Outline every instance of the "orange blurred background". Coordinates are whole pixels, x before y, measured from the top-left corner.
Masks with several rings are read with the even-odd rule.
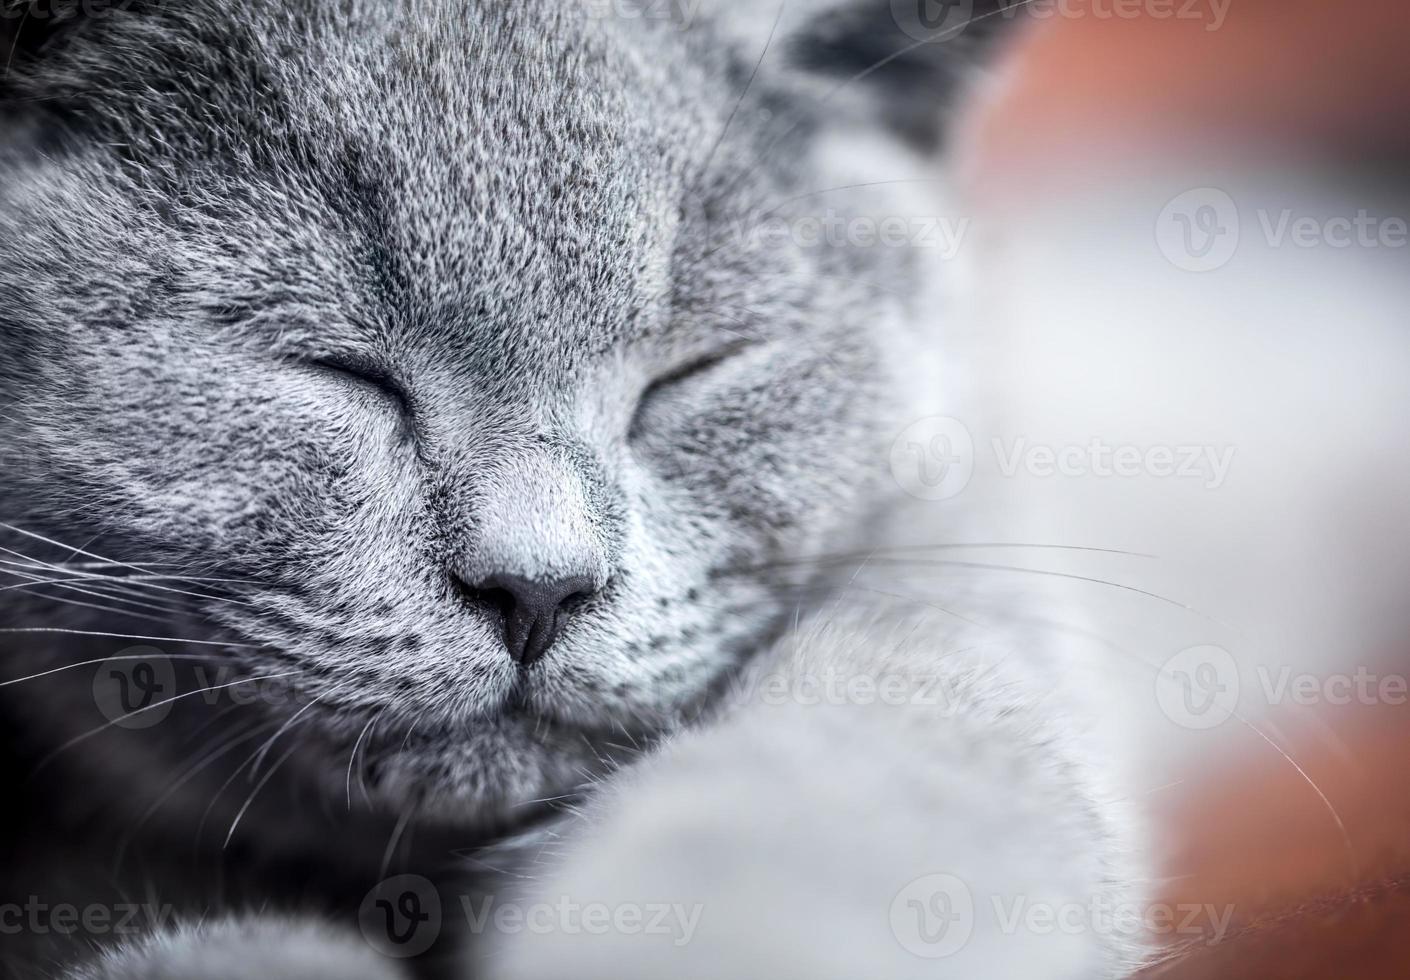
[[[1011,215],[1055,194],[1098,194],[1108,181],[1131,179],[1156,163],[1163,169],[1303,161],[1323,173],[1402,175],[1410,150],[1410,7],[1396,0],[1340,5],[1294,0],[1233,0],[1218,17],[1209,0],[1188,6],[1205,17],[1104,16],[1089,4],[1066,4],[1070,15],[1035,18],[962,128],[965,137],[957,149],[970,196],[984,207]],[[1171,845],[1162,901],[1234,907],[1233,926],[1218,944],[1196,941],[1170,950],[1170,960],[1147,973],[1162,980],[1293,977],[1399,978],[1410,974],[1410,931],[1399,926],[1410,914],[1410,780],[1403,775],[1410,721],[1404,708],[1354,706],[1279,726],[1279,746],[1242,757],[1232,768],[1192,764],[1179,785],[1154,797],[1159,837]],[[1410,663],[1408,640],[1398,660]]]

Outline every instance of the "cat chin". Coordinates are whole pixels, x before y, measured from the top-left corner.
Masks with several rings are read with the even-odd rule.
[[[631,760],[646,743],[636,746],[617,744],[602,733],[562,725],[522,713],[508,712],[472,723],[457,732],[402,741],[389,734],[385,746],[361,751],[349,784],[347,777],[348,748],[332,755],[341,765],[320,766],[328,792],[340,799],[351,793],[365,796],[372,806],[402,815],[409,812],[421,819],[481,831],[511,830],[537,819],[552,805],[570,803],[604,777]]]

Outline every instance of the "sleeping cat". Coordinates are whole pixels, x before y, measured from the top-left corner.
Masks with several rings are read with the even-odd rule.
[[[79,11],[9,3],[0,215],[0,436],[11,464],[0,477],[7,764],[24,806],[6,816],[6,900],[50,909],[13,947],[16,976],[57,961],[82,977],[627,976],[1121,976],[1139,960],[1140,935],[1104,930],[1017,936],[974,914],[955,950],[942,935],[959,905],[1002,894],[1078,902],[1132,895],[1126,836],[1067,730],[1054,652],[995,640],[944,609],[964,581],[927,579],[921,599],[859,575],[897,547],[963,538],[956,512],[904,503],[885,471],[897,432],[937,406],[943,267],[915,230],[939,215],[936,96],[962,58],[943,32],[915,41],[893,3],[703,4],[656,15],[659,5],[267,0],[232,7],[196,0]],[[689,937],[632,929],[483,930],[465,909],[515,902],[661,903],[695,922]],[[92,932],[99,954],[52,921],[59,905],[126,907],[140,898],[139,927]],[[440,922],[429,940],[401,950],[368,933],[420,923],[436,903]],[[798,693],[839,675],[847,695],[818,700]],[[1002,619],[1006,596],[980,597]]]

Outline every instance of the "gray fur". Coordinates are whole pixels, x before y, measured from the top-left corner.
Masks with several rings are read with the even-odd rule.
[[[164,6],[157,15],[101,20],[103,48],[77,43],[34,84],[52,93],[71,85],[86,139],[12,165],[5,189],[3,282],[13,414],[6,438],[35,456],[41,485],[10,490],[29,521],[78,539],[97,530],[122,541],[123,560],[189,562],[241,580],[250,607],[213,610],[240,637],[283,651],[249,656],[242,668],[257,674],[292,656],[321,670],[304,689],[350,744],[373,713],[386,733],[418,723],[416,750],[387,761],[388,782],[405,790],[430,763],[444,766],[437,807],[485,806],[561,791],[564,776],[593,758],[556,743],[550,756],[500,711],[513,696],[531,703],[539,726],[650,732],[675,723],[782,610],[762,580],[737,569],[819,549],[857,495],[854,458],[872,437],[883,327],[895,304],[833,272],[886,281],[894,270],[849,268],[869,257],[723,248],[712,215],[735,217],[813,187],[801,165],[811,120],[760,162],[765,133],[746,111],[703,173],[735,92],[726,59],[691,51],[698,34],[499,4],[397,7],[373,2],[336,14],[262,2],[230,13]],[[448,594],[448,576],[492,568],[589,574],[605,591],[576,617],[552,656],[521,680],[492,623]],[[308,363],[334,355],[370,361],[406,391],[409,419],[384,397]],[[637,402],[653,380],[738,342],[755,345],[725,365]],[[166,81],[174,65],[191,66],[178,85]]]
[[[14,69],[0,187],[0,438],[26,461],[0,478],[5,522],[107,558],[221,580],[219,599],[182,599],[156,635],[210,639],[237,680],[298,671],[297,697],[264,717],[302,726],[290,780],[337,800],[356,774],[375,812],[483,827],[513,825],[526,803],[576,792],[698,718],[817,592],[811,556],[864,543],[884,497],[877,464],[915,394],[932,346],[919,327],[932,273],[909,249],[741,242],[756,217],[911,215],[928,197],[858,178],[856,139],[871,164],[926,165],[874,107],[788,66],[810,23],[794,10],[752,81],[763,43],[743,3],[698,10],[690,31],[646,17],[589,17],[577,4],[259,0],[234,7],[209,2],[144,4],[81,24]],[[579,608],[549,655],[524,671],[506,656],[495,621],[453,586],[495,573],[588,577],[600,591]],[[30,592],[6,597],[7,620],[17,626],[144,634],[144,628]],[[85,678],[20,711],[41,742],[68,739]],[[166,765],[124,739],[88,764],[147,780]],[[75,649],[13,637],[28,669],[113,652],[114,642]],[[139,742],[156,754],[170,750],[158,731]],[[727,726],[714,753],[742,745]],[[274,814],[246,835],[258,847]]]

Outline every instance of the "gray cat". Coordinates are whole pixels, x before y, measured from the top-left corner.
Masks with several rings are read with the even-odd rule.
[[[1047,653],[996,659],[968,644],[966,627],[926,604],[857,593],[857,571],[915,529],[882,475],[891,440],[933,393],[935,267],[921,248],[881,247],[854,222],[933,209],[937,96],[960,62],[954,45],[915,42],[886,3],[750,5],[514,4],[484,0],[264,0],[235,6],[167,1],[85,10],[8,3],[0,227],[0,433],[9,463],[0,479],[7,764],[24,806],[6,817],[6,901],[48,909],[15,937],[14,976],[42,975],[57,961],[81,977],[628,976],[1121,976],[1139,961],[1141,937],[1093,928],[1050,938],[1009,934],[973,913],[955,950],[941,933],[966,899],[983,909],[992,893],[1086,900],[1130,895],[1125,834],[1066,734]],[[571,896],[614,910],[647,904],[683,930],[486,927],[478,914],[512,899],[523,910]],[[131,929],[109,926],[80,943],[54,923],[61,904],[144,910]],[[897,693],[820,703],[797,693],[836,673]],[[374,934],[427,920],[440,905],[434,936],[401,949]]]

